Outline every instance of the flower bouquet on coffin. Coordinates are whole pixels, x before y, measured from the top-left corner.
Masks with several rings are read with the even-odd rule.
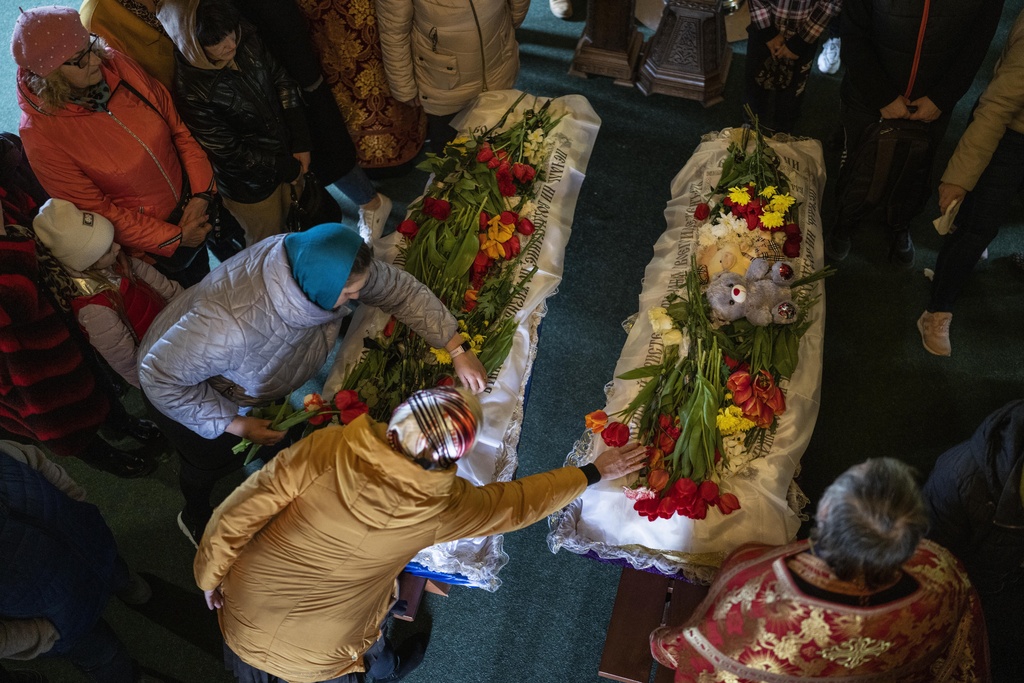
[[[661,361],[628,371],[618,378],[641,384],[633,400],[613,417],[599,411],[586,416],[587,428],[610,446],[623,445],[632,435],[647,448],[648,464],[634,483],[623,489],[637,513],[652,521],[680,515],[701,521],[714,510],[725,516],[742,507],[742,501],[729,490],[729,478],[768,450],[780,416],[786,412],[785,384],[798,365],[800,339],[810,326],[809,312],[819,303],[812,285],[830,273],[827,268],[799,278],[786,256],[798,252],[802,238],[788,181],[775,153],[764,140],[756,126],[745,132],[741,144],[731,144],[720,179],[706,202],[699,203],[693,216],[700,224],[694,235],[696,250],[682,290],[670,292],[660,306],[647,310],[650,326],[661,343]],[[748,154],[746,135],[756,134],[754,149]]]
[[[515,109],[525,95],[520,96],[494,126],[458,137],[446,146],[442,155],[429,155],[419,168],[433,172],[426,194],[412,203],[406,219],[397,228],[403,239],[400,261],[406,270],[430,288],[448,307],[458,321],[459,331],[490,375],[502,366],[512,346],[517,324],[511,304],[527,286],[536,270],[524,267],[522,258],[532,241],[543,239],[543,229],[537,229],[531,220],[535,207],[536,186],[544,179],[544,165],[550,152],[544,141],[562,118],[554,112],[550,99],[535,108],[516,114]],[[343,380],[343,388],[357,392],[376,420],[387,420],[395,406],[417,389],[454,383],[452,359],[444,348],[434,348],[393,317],[375,337],[364,339],[364,354]]]

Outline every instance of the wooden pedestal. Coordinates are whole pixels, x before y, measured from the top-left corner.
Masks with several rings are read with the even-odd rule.
[[[577,76],[598,75],[612,77],[618,85],[633,86],[643,40],[634,23],[634,0],[588,0],[587,19],[583,34],[578,42],[569,74]]]
[[[705,107],[721,102],[731,58],[731,50],[726,41],[724,19],[721,10],[722,0],[668,0],[660,24],[648,46],[643,64],[640,69],[637,86],[646,94],[660,93],[700,101]]]
[[[685,622],[707,594],[709,588],[658,575],[627,568],[622,571],[599,668],[599,676],[623,683],[648,683],[654,662],[650,649],[649,638],[651,631],[664,624],[679,626]],[[654,683],[672,683],[674,671],[659,666],[655,674]]]

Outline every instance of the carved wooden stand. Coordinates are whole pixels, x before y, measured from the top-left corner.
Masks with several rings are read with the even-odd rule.
[[[569,74],[577,76],[598,75],[613,77],[616,84],[630,87],[634,85],[635,75],[643,39],[635,27],[634,14],[634,0],[588,0],[587,19],[583,34],[578,42]]]
[[[724,19],[721,9],[722,0],[668,0],[660,23],[646,50],[646,59],[641,67],[637,86],[646,94],[660,93],[699,101],[706,107],[721,102],[731,58],[731,50],[726,41]]]

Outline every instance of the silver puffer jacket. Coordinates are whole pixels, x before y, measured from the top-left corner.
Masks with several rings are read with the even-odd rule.
[[[156,318],[139,346],[139,371],[141,386],[150,402],[165,415],[209,440],[221,436],[242,406],[278,400],[310,379],[323,365],[336,340],[342,318],[352,311],[346,306],[332,312],[321,309],[304,295],[293,277],[283,242],[284,234],[268,238],[234,256],[172,302]],[[404,271],[374,260],[359,300],[396,316],[434,347],[443,347],[454,335],[458,327],[453,316],[426,287]]]

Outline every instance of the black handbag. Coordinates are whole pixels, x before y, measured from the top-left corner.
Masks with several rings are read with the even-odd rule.
[[[297,192],[294,184],[290,186],[291,196],[291,202],[286,219],[286,228],[288,232],[300,232],[324,223],[341,223],[343,217],[341,208],[312,172],[307,172],[303,177],[303,186],[301,194]]]

